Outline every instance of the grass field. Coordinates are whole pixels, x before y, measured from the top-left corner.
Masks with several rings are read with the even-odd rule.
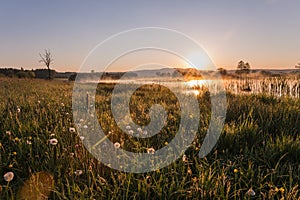
[[[213,199],[300,199],[299,183],[300,183],[300,99],[269,97],[265,95],[256,95],[238,96],[227,93],[227,111],[226,122],[221,137],[212,152],[203,159],[198,158],[198,152],[207,129],[209,123],[210,109],[210,99],[207,93],[197,97],[201,113],[197,137],[183,157],[167,167],[156,171],[140,174],[131,174],[114,170],[100,163],[86,151],[76,131],[72,113],[72,95],[73,83],[69,82],[2,78],[0,84],[0,199],[19,199],[46,198],[49,194],[49,199]],[[164,102],[163,106],[168,112],[168,119],[172,119],[172,123],[167,123],[158,135],[149,139],[136,139],[125,134],[116,126],[110,111],[110,94],[113,88],[112,84],[99,85],[96,100],[96,105],[99,121],[105,132],[113,132],[108,136],[112,142],[119,142],[121,148],[128,149],[132,151],[146,151],[146,147],[152,147],[158,149],[165,145],[173,138],[177,128],[180,115],[176,98],[169,94],[169,102]],[[154,99],[169,92],[161,88],[157,90],[152,90],[151,96],[145,94],[150,89],[142,88],[132,95],[131,114],[136,123],[145,124],[149,123],[148,108],[152,103],[156,103]],[[13,172],[14,178],[8,181],[7,172]]]

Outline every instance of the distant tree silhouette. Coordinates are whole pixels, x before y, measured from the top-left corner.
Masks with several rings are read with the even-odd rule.
[[[237,66],[237,72],[243,71],[241,70],[243,69],[245,65],[244,61],[241,60],[241,62],[240,60]]]
[[[50,50],[45,50],[45,53],[43,54],[40,53],[39,56],[40,54],[41,60],[38,62],[43,63],[46,65],[46,66],[48,70],[48,79],[51,79],[51,73],[50,66],[53,62],[53,60]]]
[[[296,68],[300,68],[300,63],[297,63],[299,64],[294,67]]]
[[[0,68],[0,77],[4,77],[17,78],[34,78],[35,76],[35,74],[33,70],[26,70],[23,68],[19,69],[11,68]]]
[[[236,73],[241,74],[246,73],[247,75],[250,71],[250,64],[248,62],[244,63],[245,62],[241,60],[241,62],[240,60],[237,66],[237,70]]]
[[[227,75],[227,70],[223,68],[219,68],[217,69],[221,75]]]
[[[245,64],[245,62],[241,60],[238,64],[237,67],[236,73],[241,75],[243,80],[244,80],[244,85],[242,86],[242,90],[247,91],[251,91],[251,90],[250,86],[248,82],[248,78],[247,74],[251,73],[250,72],[250,65],[247,61]]]
[[[244,72],[248,74],[250,71],[250,65],[247,61],[247,63],[245,63],[244,67],[243,71],[244,69]]]

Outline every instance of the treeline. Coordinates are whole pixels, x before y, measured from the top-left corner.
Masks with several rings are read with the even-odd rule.
[[[24,70],[23,68],[19,69],[11,68],[0,68],[0,77],[20,78],[35,78],[46,79],[49,77],[48,74],[48,69],[46,69]],[[54,76],[58,73],[54,70],[51,70],[51,77],[56,77]]]
[[[35,78],[35,74],[33,70],[24,70],[22,67],[19,71],[19,69],[7,68],[1,68],[0,71],[0,77],[9,77],[14,78],[12,77],[23,78]]]
[[[200,71],[194,69],[188,68],[190,69],[176,69],[176,71],[170,72],[165,72],[158,70],[153,70],[151,73],[151,70],[148,71],[148,75],[146,75],[146,72],[142,72],[142,73],[138,71],[134,72],[106,72],[102,73],[98,72],[84,73],[74,73],[69,77],[69,81],[73,81],[76,79],[81,81],[92,80],[97,80],[100,78],[103,80],[117,80],[121,78],[130,79],[140,77],[171,77],[176,78],[176,77],[195,78],[202,78]],[[152,74],[152,76],[150,75],[149,74]]]
[[[69,81],[75,81],[75,79],[82,81],[89,80],[98,80],[100,76],[102,80],[115,80],[119,79],[126,74],[126,78],[132,78],[137,77],[137,74],[133,72],[126,72],[128,73],[122,72],[106,72],[102,73],[98,72],[92,72],[90,73],[74,73],[69,76]]]

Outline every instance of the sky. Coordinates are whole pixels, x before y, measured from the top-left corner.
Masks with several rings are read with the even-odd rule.
[[[53,68],[58,71],[78,71],[85,58],[94,47],[109,37],[122,31],[135,28],[148,27],[160,27],[175,30],[185,34],[197,41],[204,49],[216,66],[228,69],[235,69],[239,61],[243,60],[250,63],[251,68],[272,69],[292,69],[300,60],[300,0],[220,0],[202,1],[182,0],[148,1],[144,0],[118,1],[101,1],[91,0],[87,1],[71,0],[54,0],[50,1],[44,0],[1,0],[0,13],[0,67],[11,67],[33,69],[44,67],[39,61],[39,54],[49,48],[54,58]]]

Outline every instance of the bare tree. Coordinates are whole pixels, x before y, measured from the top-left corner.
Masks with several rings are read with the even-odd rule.
[[[50,66],[53,62],[53,60],[50,50],[45,50],[45,53],[43,54],[40,53],[39,56],[40,54],[41,60],[38,62],[43,63],[46,65],[46,66],[48,70],[48,79],[51,79],[51,71]]]

